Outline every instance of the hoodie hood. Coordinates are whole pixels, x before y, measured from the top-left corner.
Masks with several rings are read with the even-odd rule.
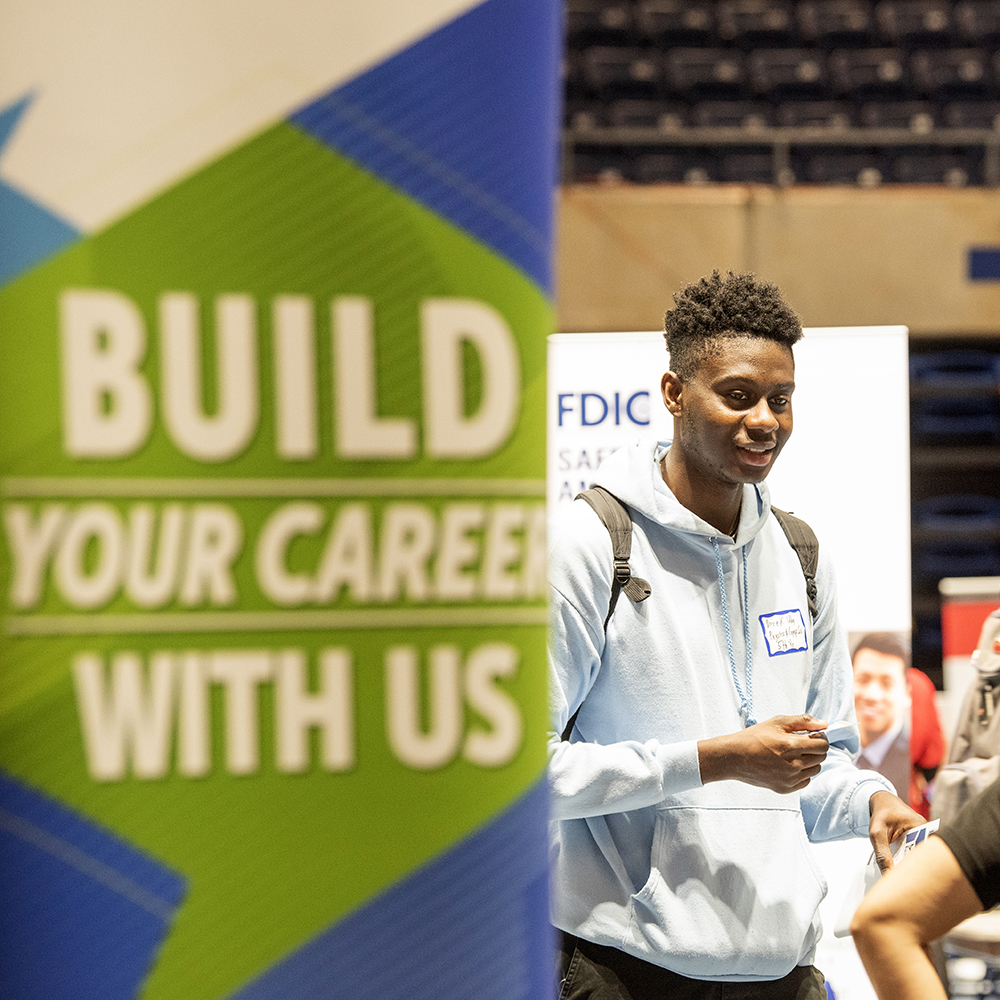
[[[595,483],[604,487],[635,511],[652,520],[682,532],[729,541],[726,535],[682,505],[668,488],[661,475],[659,461],[669,449],[671,442],[658,440],[655,435],[649,435],[619,449],[601,464],[595,476]],[[770,498],[766,483],[744,485],[741,513],[735,544],[742,547],[760,531],[770,515]]]
[[[977,649],[972,653],[972,663],[981,675],[991,675],[1000,674],[1000,609],[994,611],[985,619]]]

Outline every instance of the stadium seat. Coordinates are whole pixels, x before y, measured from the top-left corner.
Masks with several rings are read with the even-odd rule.
[[[969,44],[978,46],[995,47],[1000,43],[1000,0],[961,0],[955,6],[953,14],[960,38]]]
[[[570,47],[597,44],[624,44],[629,41],[632,24],[632,5],[624,0],[613,2],[606,0],[566,0],[565,17],[567,39]]]
[[[802,98],[810,97],[819,98],[827,95],[828,79],[825,56],[815,49],[780,48],[776,49],[758,49],[750,53],[747,59],[747,73],[750,86],[755,93],[779,100],[795,97]]]
[[[914,568],[916,576],[927,579],[939,579],[945,577],[986,577],[1000,575],[1000,546],[978,540],[944,540],[937,542],[928,542],[914,548]]]
[[[941,116],[943,125],[949,128],[1000,129],[1000,101],[988,100],[986,101],[962,101],[950,102],[944,106]]]
[[[951,41],[952,11],[949,0],[879,0],[875,9],[876,23],[880,37],[890,45],[908,47],[946,45]]]
[[[705,46],[712,43],[714,30],[713,5],[705,0],[642,0],[635,9],[634,20],[637,31],[646,39],[665,49],[676,46]]]
[[[608,125],[615,127],[655,128],[666,132],[682,127],[687,119],[687,106],[682,104],[660,100],[619,99],[608,104],[606,120]]]
[[[946,494],[918,500],[913,505],[913,521],[915,526],[927,531],[1000,531],[1000,500],[994,497],[977,494]]]
[[[814,151],[806,155],[805,162],[804,179],[813,183],[853,185],[868,188],[878,187],[884,181],[887,171],[886,157],[882,153],[844,148],[827,150]]]
[[[910,62],[911,76],[915,87],[919,93],[941,100],[965,97],[984,97],[990,92],[991,78],[990,67],[987,53],[981,49],[966,48],[962,49],[924,50],[913,52]]]
[[[940,613],[932,614],[915,614],[912,641],[914,654],[923,653],[933,657],[940,663],[943,639],[941,617]]]
[[[771,125],[773,121],[773,108],[767,102],[751,101],[706,101],[695,105],[691,110],[690,117],[691,124],[703,127],[757,129]]]
[[[658,151],[643,153],[637,157],[634,170],[635,180],[641,183],[704,183],[714,179],[714,164],[710,159],[685,151]]]
[[[910,148],[897,154],[893,159],[890,178],[894,183],[943,185],[954,188],[960,188],[969,185],[972,175],[972,164],[968,153],[944,151],[937,149]]]
[[[717,98],[736,98],[744,96],[745,69],[742,54],[733,50],[704,48],[673,48],[666,53],[663,62],[665,81],[673,92],[689,101]]]
[[[925,389],[992,390],[1000,386],[1000,354],[988,351],[961,349],[934,351],[912,355],[909,362],[909,375],[912,387]]]
[[[915,438],[926,444],[993,443],[1000,440],[1000,414],[993,398],[972,396],[949,396],[913,400],[911,415],[911,430]]]
[[[840,47],[865,47],[875,40],[874,17],[871,5],[865,0],[802,0],[797,7],[799,30],[802,39],[810,44],[829,49]]]
[[[832,83],[837,92],[859,100],[894,97],[903,100],[908,94],[909,78],[905,56],[901,50],[892,48],[876,48],[872,49],[839,49],[831,53],[828,64]]]
[[[774,156],[768,149],[758,151],[741,149],[722,152],[720,159],[720,180],[730,183],[749,183],[770,184],[774,182]]]
[[[564,106],[564,120],[567,127],[575,129],[585,130],[603,126],[607,123],[607,106],[605,102],[593,99],[578,99],[567,99]]]
[[[998,51],[993,53],[990,62],[990,67],[993,81],[1000,84],[1000,51]]]
[[[995,540],[996,532],[1000,531],[1000,502],[997,498],[971,493],[960,493],[929,497],[913,503],[913,525],[926,535],[913,550],[919,562],[919,573],[924,576],[995,576],[998,556]],[[950,571],[957,567],[963,571],[957,574]],[[953,538],[941,537],[949,533]],[[954,538],[963,534],[966,538]]]
[[[584,82],[591,92],[607,98],[619,96],[655,96],[660,76],[660,61],[655,52],[639,48],[604,46],[594,46],[582,51],[581,69]]]
[[[719,0],[716,10],[716,30],[721,40],[747,49],[758,46],[791,45],[797,42],[796,26],[792,5],[784,0]]]
[[[786,101],[779,105],[777,111],[777,124],[786,127],[803,127],[846,128],[852,124],[852,111],[850,103],[838,101]]]
[[[635,157],[631,150],[614,147],[592,147],[575,150],[571,163],[571,176],[569,180],[580,182],[614,182],[632,179]]]
[[[566,52],[563,57],[561,65],[561,73],[564,89],[564,94],[566,101],[586,96],[586,86],[584,81],[582,68],[583,62],[581,53],[575,50]]]
[[[926,134],[935,127],[935,106],[928,102],[916,101],[869,102],[862,105],[858,112],[858,124],[863,127],[872,128],[887,128],[908,129],[919,134]]]

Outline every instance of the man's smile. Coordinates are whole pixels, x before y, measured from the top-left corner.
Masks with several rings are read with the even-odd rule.
[[[737,443],[737,447],[744,462],[754,466],[766,466],[772,458],[772,453],[776,447],[775,442],[769,443]]]

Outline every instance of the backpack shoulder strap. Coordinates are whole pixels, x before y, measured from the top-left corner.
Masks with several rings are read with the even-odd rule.
[[[632,521],[627,509],[621,501],[603,487],[594,486],[578,494],[575,499],[583,499],[591,506],[608,531],[612,541],[614,569],[608,612],[604,620],[603,627],[605,633],[619,596],[622,591],[634,602],[638,603],[649,597],[651,590],[648,582],[632,575],[628,561],[631,549]],[[570,718],[562,734],[562,740],[567,740],[575,724],[581,705]]]
[[[811,527],[803,520],[789,513],[772,506],[772,510],[789,542],[799,559],[805,579],[809,609],[813,620],[818,614],[816,575],[818,567],[819,549],[819,542]]]
[[[608,531],[612,542],[614,566],[614,575],[609,610],[604,622],[605,632],[619,595],[622,590],[634,603],[639,603],[650,596],[651,589],[648,582],[632,575],[628,560],[631,552],[632,522],[627,509],[617,497],[601,486],[595,486],[577,495],[577,499],[583,499],[592,507]]]

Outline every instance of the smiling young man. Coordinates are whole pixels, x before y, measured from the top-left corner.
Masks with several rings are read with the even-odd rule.
[[[910,699],[907,686],[907,653],[899,639],[892,633],[872,633],[863,637],[854,650],[852,661],[855,704],[862,750],[857,766],[875,769],[888,778],[898,792],[909,791],[911,772],[908,717],[910,713]]]
[[[553,805],[553,921],[562,932],[562,998],[633,1000],[657,997],[826,999],[823,976],[810,964],[820,932],[817,908],[826,891],[806,842],[867,833],[887,866],[889,841],[922,819],[897,798],[881,775],[856,769],[857,737],[832,744],[810,733],[854,716],[850,659],[837,619],[833,581],[821,548],[816,619],[810,614],[802,566],[771,509],[765,479],[792,431],[793,353],[802,325],[775,288],[748,275],[714,274],[678,292],[665,323],[671,370],[662,377],[663,400],[673,419],[673,442],[645,439],[618,451],[602,465],[595,480],[626,504],[632,521],[631,572],[651,584],[651,597],[636,604],[623,595],[607,619],[614,574],[610,534],[585,501],[572,503],[549,552],[552,596],[550,781]]]

